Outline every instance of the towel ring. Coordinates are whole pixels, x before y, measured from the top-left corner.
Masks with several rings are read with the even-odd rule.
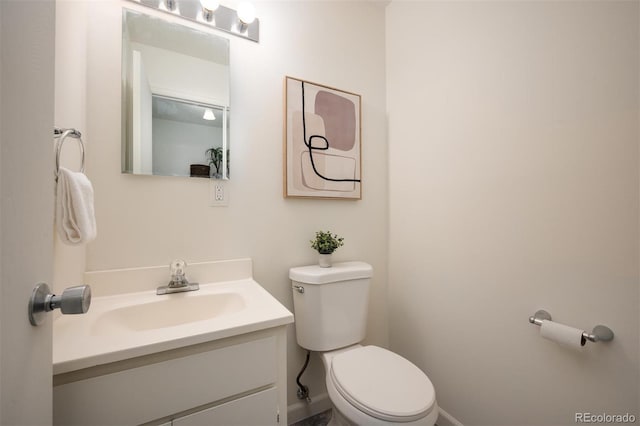
[[[81,138],[81,132],[75,129],[66,129],[54,128],[54,136],[57,140],[56,145],[55,170],[54,172],[56,181],[58,180],[60,164],[60,157],[62,146],[64,142],[67,137],[71,137],[78,140],[81,153],[81,165],[80,172],[83,173],[85,168],[85,153],[84,144]]]

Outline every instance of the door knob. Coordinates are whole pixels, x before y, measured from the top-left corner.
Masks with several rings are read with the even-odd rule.
[[[87,285],[70,287],[64,290],[62,295],[58,296],[51,293],[49,286],[45,283],[39,283],[33,290],[29,303],[29,317],[30,323],[34,326],[40,325],[44,321],[45,313],[53,310],[59,308],[63,314],[79,314],[86,313],[89,309],[91,301],[91,288]]]

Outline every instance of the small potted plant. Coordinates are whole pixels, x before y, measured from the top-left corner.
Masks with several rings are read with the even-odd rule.
[[[324,267],[331,267],[331,254],[338,248],[344,245],[344,238],[340,237],[336,234],[333,234],[329,231],[317,231],[314,239],[310,241],[312,248],[318,251],[319,255],[319,266]]]
[[[221,173],[220,168],[222,164],[223,156],[223,150],[220,146],[216,148],[210,148],[206,150],[205,154],[210,166],[213,177],[217,178],[221,178]],[[213,172],[213,167],[215,167],[215,172]]]

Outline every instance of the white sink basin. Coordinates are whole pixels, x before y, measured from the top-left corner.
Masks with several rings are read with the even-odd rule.
[[[202,343],[287,324],[293,322],[293,315],[252,278],[207,284],[200,283],[200,289],[196,291],[163,295],[156,295],[155,290],[98,297],[93,298],[89,311],[82,315],[60,315],[53,322],[53,373],[58,374],[186,346]]]
[[[134,331],[142,331],[172,327],[194,322],[209,320],[224,315],[235,313],[245,308],[246,304],[244,298],[238,293],[229,292],[208,294],[195,291],[158,296],[155,301],[122,307],[104,312],[96,319],[92,328],[93,333],[102,335],[115,333],[129,330]]]

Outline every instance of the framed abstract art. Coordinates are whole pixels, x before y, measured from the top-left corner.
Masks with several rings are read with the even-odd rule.
[[[285,81],[284,193],[285,197],[347,199],[361,199],[361,95],[286,76]]]

